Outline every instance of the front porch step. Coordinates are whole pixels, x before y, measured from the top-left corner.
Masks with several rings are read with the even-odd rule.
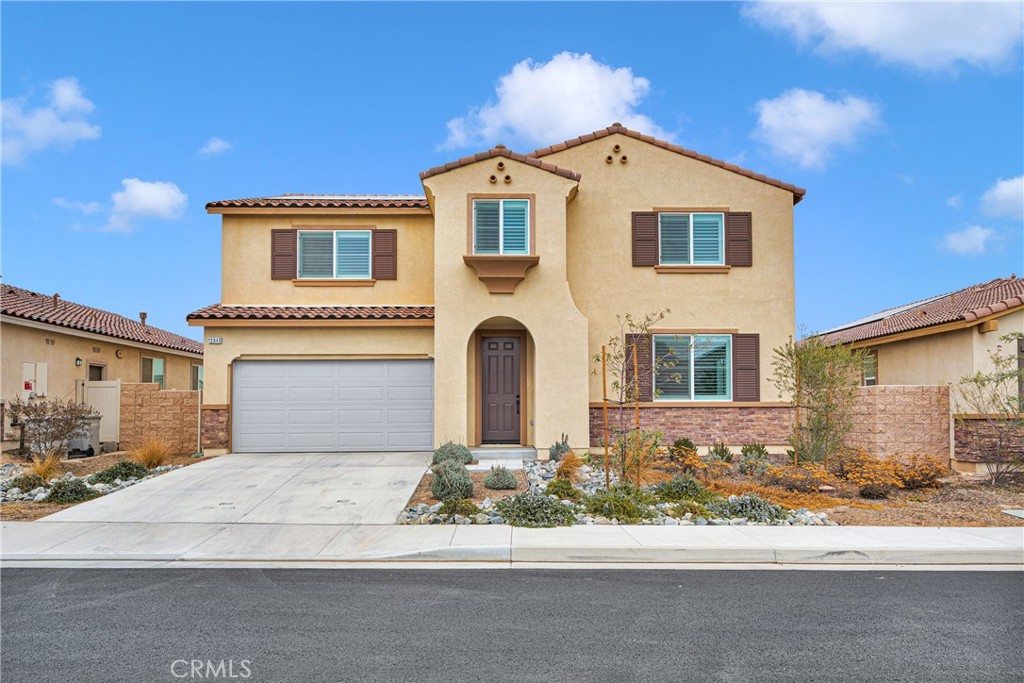
[[[496,446],[494,447],[475,447],[470,449],[474,459],[479,461],[494,460],[533,460],[537,459],[537,449],[529,447],[508,447]]]

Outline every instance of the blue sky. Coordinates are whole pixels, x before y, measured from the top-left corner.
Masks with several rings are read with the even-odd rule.
[[[796,207],[797,323],[816,331],[875,311],[1014,272],[1023,275],[1024,100],[1020,5],[747,5],[726,3],[588,4],[278,4],[274,3],[60,4],[5,2],[0,6],[4,121],[2,184],[2,273],[6,282],[129,315],[146,310],[151,324],[199,338],[183,321],[187,312],[220,300],[220,217],[205,215],[204,204],[212,200],[284,193],[419,193],[418,171],[500,142],[524,152],[619,121],[808,189],[807,198]]]

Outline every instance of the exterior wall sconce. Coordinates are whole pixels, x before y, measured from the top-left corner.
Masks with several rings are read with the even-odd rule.
[[[80,358],[76,357],[75,362],[75,366],[77,367],[81,367],[84,361]]]

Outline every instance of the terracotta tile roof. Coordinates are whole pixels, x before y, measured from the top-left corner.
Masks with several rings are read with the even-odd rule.
[[[417,319],[432,320],[434,316],[434,306],[381,305],[377,306],[292,306],[215,304],[189,314],[187,320],[378,320]]]
[[[578,182],[581,178],[580,174],[548,162],[542,161],[530,155],[525,155],[511,151],[499,144],[495,148],[453,161],[424,171],[419,174],[421,180],[464,166],[499,156],[515,160]]]
[[[2,311],[4,315],[107,336],[118,339],[148,344],[174,350],[198,354],[203,354],[203,345],[199,342],[114,313],[60,299],[55,299],[56,295],[47,295],[4,284],[2,288]]]
[[[791,192],[795,204],[802,200],[806,193],[805,189],[740,167],[655,138],[626,128],[619,123],[614,123],[607,128],[531,152],[528,156],[537,158],[558,152],[617,133],[628,136],[682,155],[690,157]]]
[[[831,344],[851,343],[958,321],[971,322],[987,315],[1024,305],[1024,279],[1011,276],[972,286],[946,294],[887,310],[821,333],[823,340]]]
[[[430,208],[425,195],[369,195],[347,194],[343,195],[333,194],[284,194],[279,196],[223,200],[211,202],[206,205],[206,209],[215,208],[426,208]]]

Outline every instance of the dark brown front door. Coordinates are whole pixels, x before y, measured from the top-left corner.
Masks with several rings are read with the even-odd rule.
[[[520,443],[520,339],[513,337],[486,338],[482,338],[482,415],[481,436],[483,443]]]

